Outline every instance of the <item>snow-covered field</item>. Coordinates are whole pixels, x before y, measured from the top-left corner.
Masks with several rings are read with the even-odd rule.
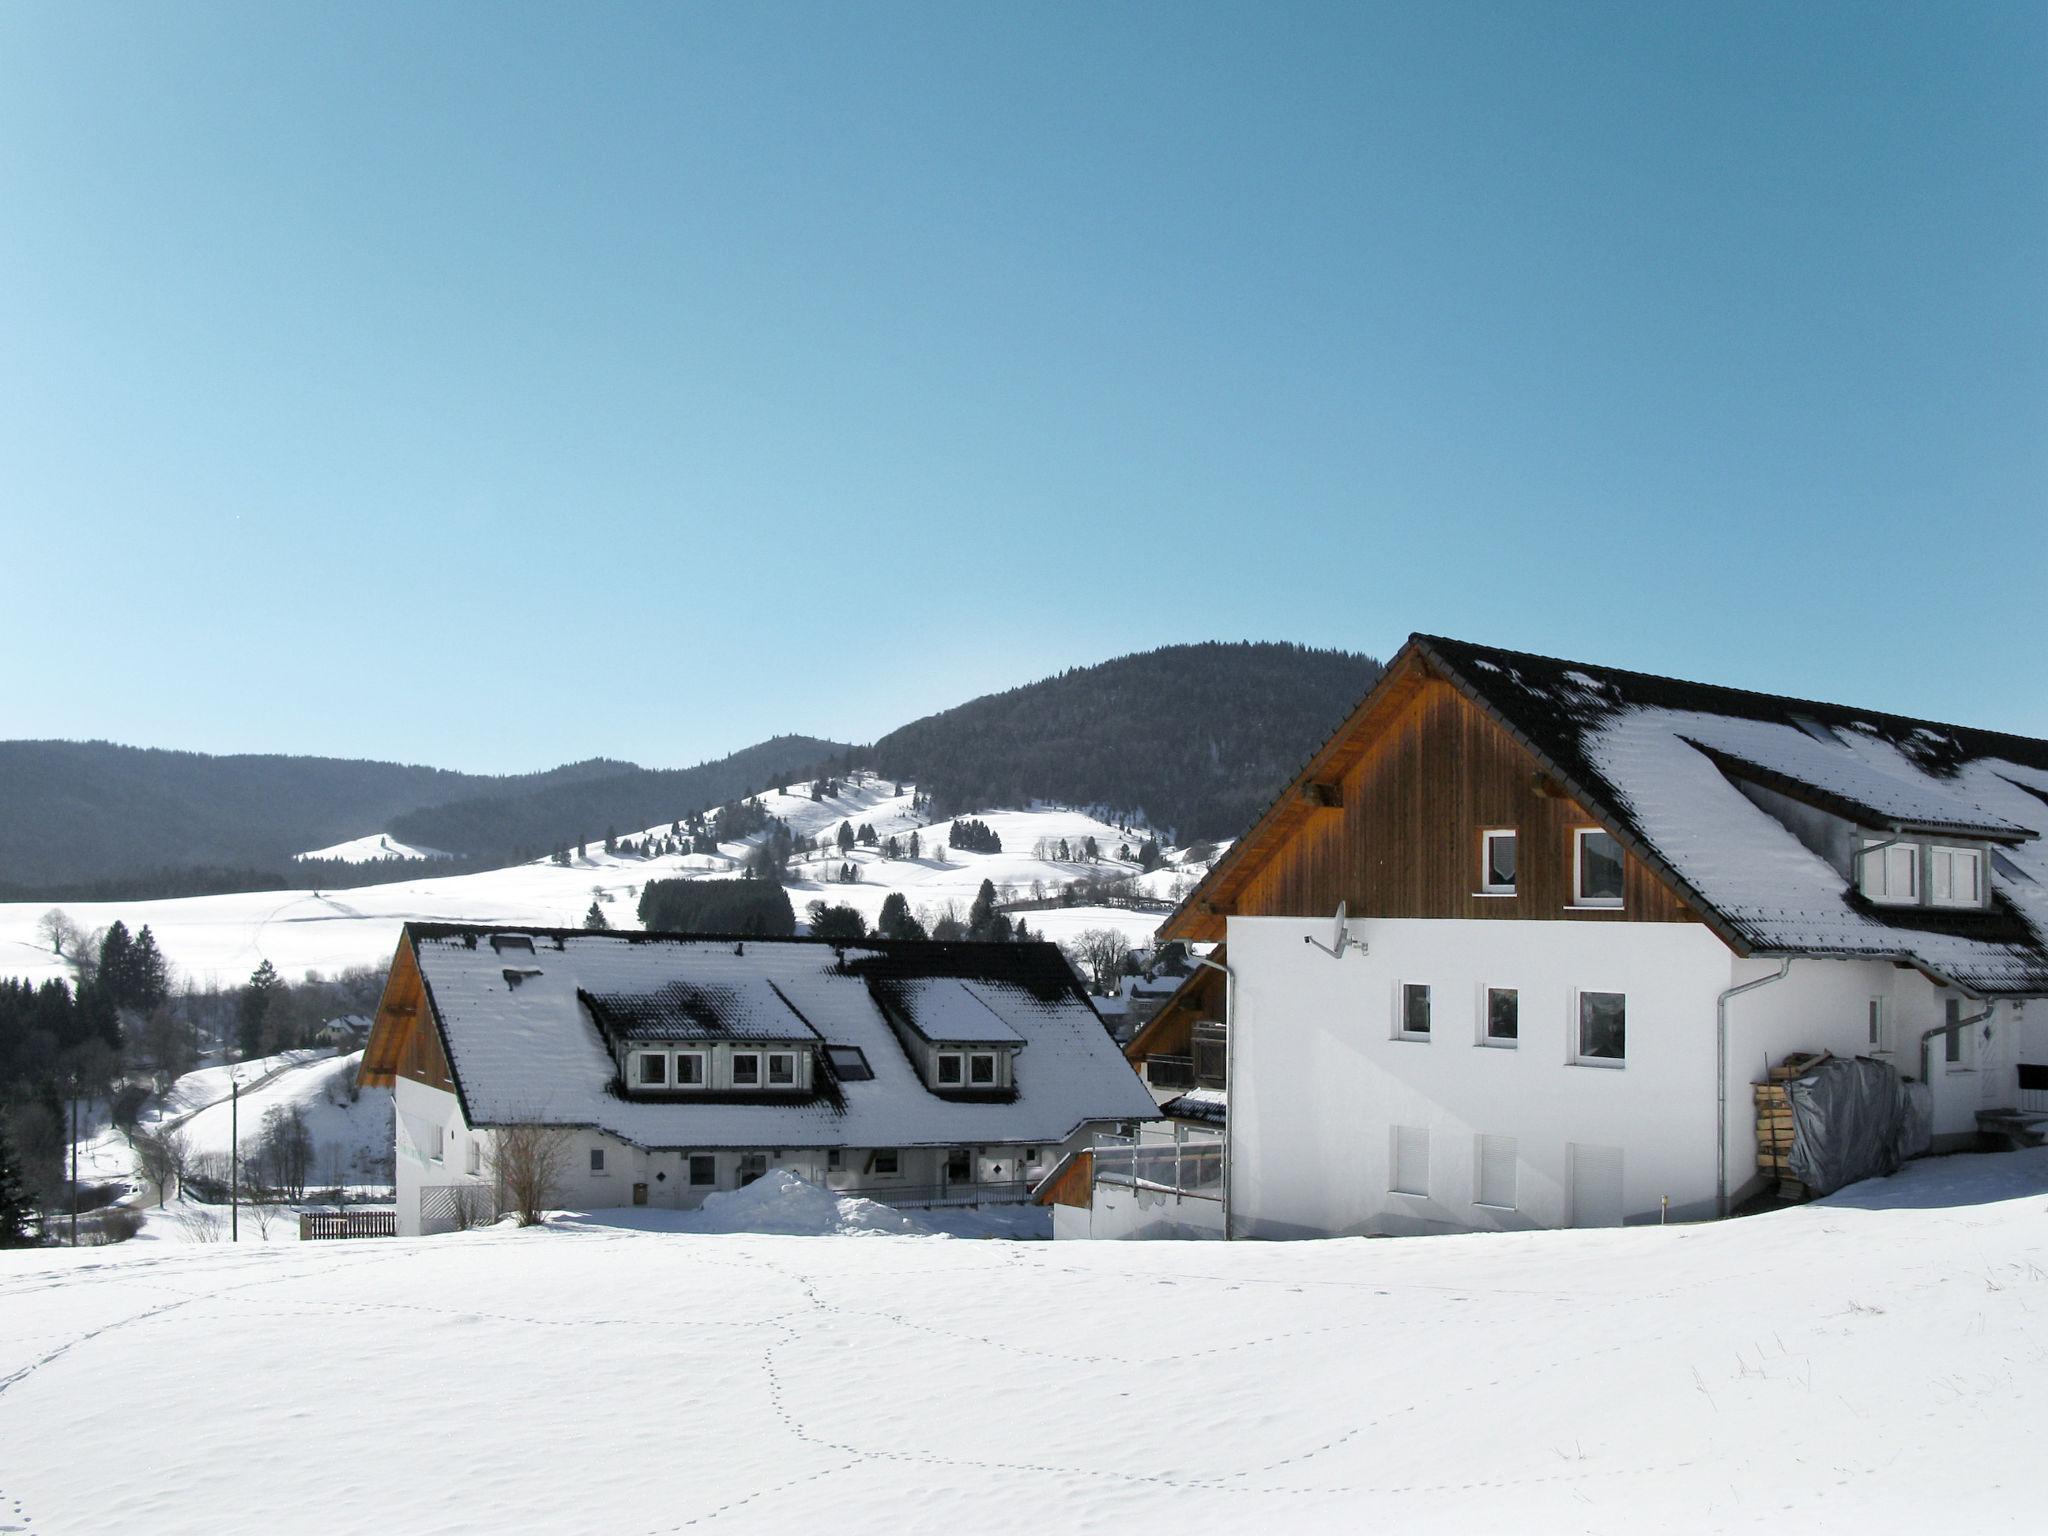
[[[2048,1152],[1932,1160],[1813,1206],[1713,1226],[1285,1244],[1042,1244],[899,1236],[703,1236],[567,1223],[554,1230],[265,1247],[126,1248],[0,1253],[0,1524],[38,1532],[674,1532],[686,1530],[976,1533],[1218,1528],[1280,1532],[2039,1531],[2047,1505]]]
[[[408,919],[579,927],[595,896],[613,928],[636,928],[639,889],[651,879],[734,874],[748,851],[744,843],[727,843],[719,856],[614,857],[595,844],[567,868],[546,861],[459,876],[401,881],[334,892],[274,891],[145,902],[63,903],[64,909],[88,932],[121,919],[133,931],[146,924],[173,965],[192,979],[240,985],[264,958],[290,979],[314,969],[329,975],[351,966],[389,964],[401,924]],[[946,849],[950,821],[926,825],[910,810],[910,795],[878,782],[851,787],[839,797],[815,804],[805,792],[763,795],[764,805],[802,834],[830,836],[842,821],[871,824],[881,839],[917,830],[928,852],[920,860],[888,860],[863,847],[844,862],[835,851],[799,867],[789,893],[798,913],[814,898],[855,906],[872,923],[890,891],[900,889],[913,909],[955,906],[964,914],[985,878],[1027,897],[1035,879],[1051,889],[1074,879],[1135,871],[1135,865],[1039,859],[1033,852],[1040,839],[1078,844],[1092,834],[1109,856],[1128,835],[1081,812],[1057,810],[984,813],[1005,846],[1001,855]],[[49,902],[0,904],[0,976],[50,977],[69,974],[34,931]],[[1024,914],[1033,931],[1060,941],[1088,928],[1117,928],[1134,944],[1147,941],[1161,917],[1119,909],[1075,908]],[[1146,877],[1164,896],[1176,878],[1191,884],[1200,868]],[[846,861],[860,868],[860,884],[841,884],[830,877]]]
[[[395,859],[445,858],[450,856],[442,851],[401,842],[382,834],[370,834],[318,849],[299,853],[295,858],[309,860],[328,860],[349,863],[361,863]]]

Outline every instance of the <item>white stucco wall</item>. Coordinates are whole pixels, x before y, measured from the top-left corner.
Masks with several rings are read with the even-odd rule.
[[[1620,1218],[1635,1221],[1680,1220],[1712,1216],[1716,1192],[1716,997],[1731,984],[1772,973],[1777,961],[1740,961],[1702,925],[1385,919],[1354,922],[1350,933],[1369,947],[1337,961],[1302,941],[1328,938],[1328,919],[1232,918],[1229,954],[1237,980],[1231,1051],[1231,1199],[1233,1235],[1263,1237],[1545,1227],[1600,1220],[1590,1176],[1575,1211],[1572,1173],[1620,1163]],[[1884,998],[1895,1066],[1916,1075],[1919,1031],[1942,1021],[1944,995],[1917,974],[1880,962],[1794,961],[1786,978],[1729,1003],[1728,1180],[1734,1199],[1757,1186],[1751,1083],[1792,1050],[1868,1051],[1868,999]],[[1967,1136],[1978,1108],[2011,1096],[2011,1005],[1995,1017],[1990,1042],[1978,1030],[1954,1073],[1933,1053],[1938,1135]],[[1627,996],[1627,1060],[1620,1068],[1572,1062],[1579,990],[1617,991]],[[1514,1139],[1513,1208],[1476,1204],[1479,1137]],[[1481,1043],[1485,988],[1517,988],[1521,1030],[1515,1048]],[[1426,1194],[1392,1192],[1395,1127],[1427,1136]],[[1427,1042],[1397,1038],[1396,1011],[1404,982],[1431,987],[1433,1026]]]

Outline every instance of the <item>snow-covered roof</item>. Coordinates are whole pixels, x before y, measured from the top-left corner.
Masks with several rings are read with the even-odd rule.
[[[1557,772],[1575,797],[1602,816],[1728,935],[1752,953],[1887,958],[1908,961],[1979,996],[2048,994],[2048,741],[1563,661],[1419,635],[1413,642]],[[1876,906],[1856,893],[1840,871],[1741,788],[1743,783],[1789,796],[1872,831],[1957,837],[1990,843],[1991,907],[1981,910]]]
[[[468,1118],[479,1126],[536,1121],[594,1126],[643,1147],[858,1147],[1059,1142],[1085,1123],[1154,1117],[1152,1097],[1113,1043],[1057,949],[1048,944],[994,945],[872,940],[850,945],[807,939],[718,938],[563,930],[541,931],[515,982],[483,928],[413,924],[406,929]],[[863,1051],[873,1078],[841,1081],[819,1053],[820,1093],[802,1102],[639,1100],[622,1097],[604,1027],[680,1031],[676,1038],[810,1039]],[[933,1040],[998,1041],[1013,1048],[1014,1092],[999,1100],[941,1096],[928,1089],[882,1008],[885,1000]]]

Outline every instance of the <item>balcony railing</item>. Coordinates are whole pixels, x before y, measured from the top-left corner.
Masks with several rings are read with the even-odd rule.
[[[1093,1178],[1097,1184],[1105,1183],[1199,1199],[1222,1200],[1223,1190],[1223,1146],[1216,1141],[1133,1142],[1128,1137],[1097,1136],[1093,1149]]]
[[[1196,1077],[1192,1055],[1153,1054],[1145,1058],[1146,1078],[1149,1085],[1160,1088],[1186,1090],[1196,1087]]]

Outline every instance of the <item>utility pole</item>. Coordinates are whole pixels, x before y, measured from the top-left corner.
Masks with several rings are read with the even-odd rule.
[[[231,1132],[230,1155],[231,1177],[231,1242],[238,1242],[238,1191],[239,1169],[238,1108],[239,1080],[231,1074]]]

